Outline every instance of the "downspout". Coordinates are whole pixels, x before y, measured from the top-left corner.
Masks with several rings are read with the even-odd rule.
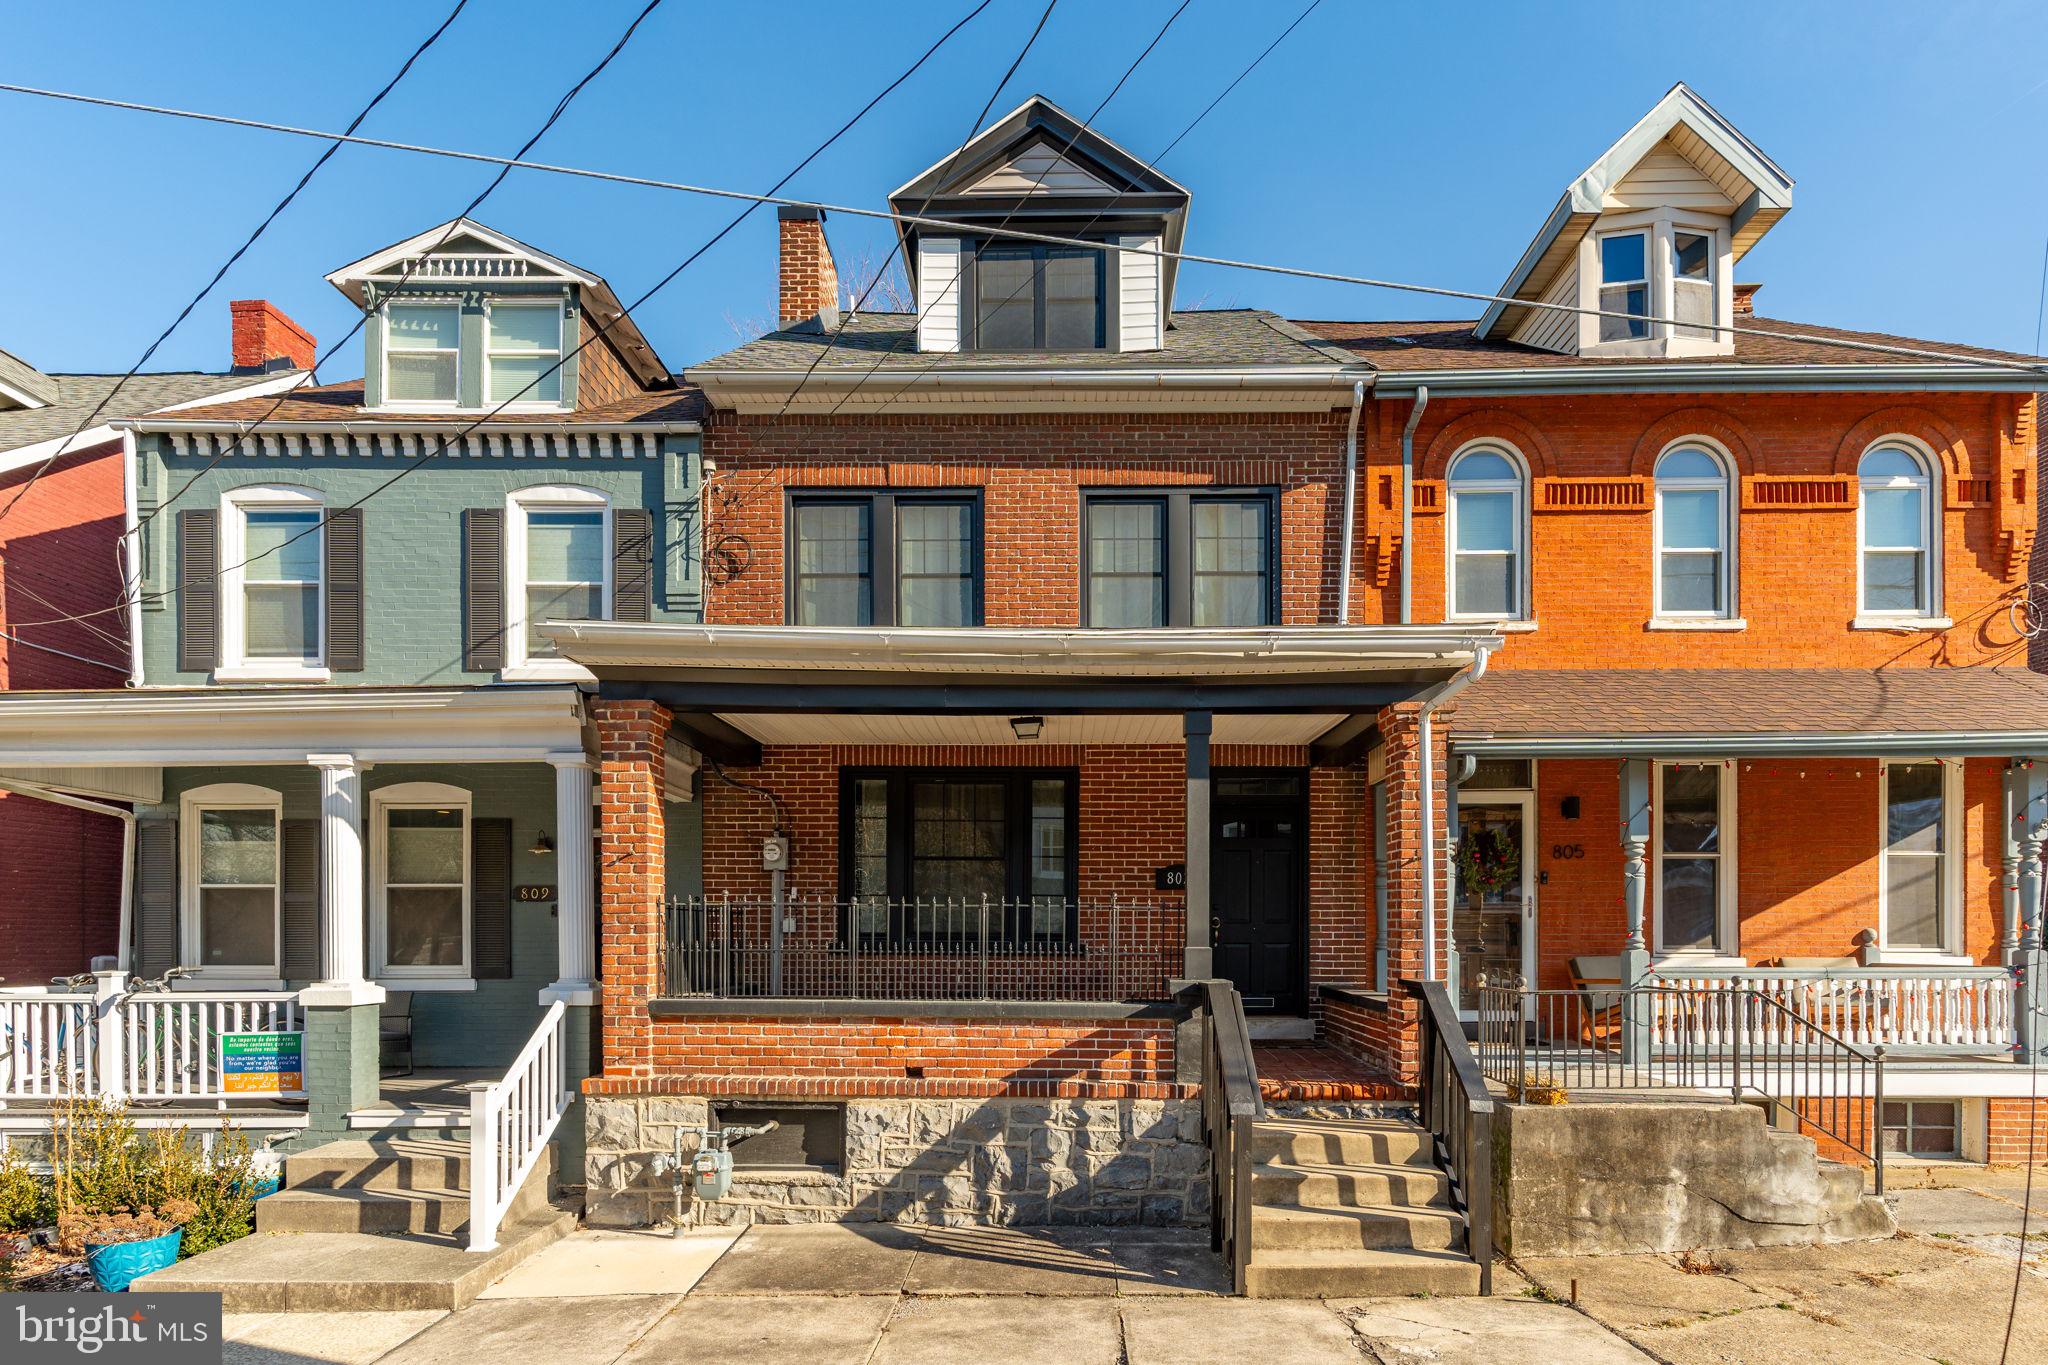
[[[112,816],[123,822],[123,834],[117,951],[117,968],[125,973],[131,969],[131,936],[133,912],[133,873],[136,836],[136,817],[133,811],[123,807],[94,801],[11,779],[0,778],[0,790],[90,812]]]
[[[1347,429],[1341,539],[1341,555],[1337,625],[1350,625],[1351,590],[1353,577],[1358,453],[1358,431],[1365,399],[1375,377],[1354,382]]]
[[[1435,710],[1485,674],[1490,652],[1486,646],[1479,646],[1470,668],[1445,681],[1422,700],[1418,724],[1418,741],[1421,747],[1419,780],[1421,807],[1421,875],[1424,914],[1423,975],[1425,980],[1438,980],[1436,924],[1437,907],[1434,892],[1436,827],[1434,810],[1433,717]]]
[[[1402,476],[1401,494],[1402,504],[1401,580],[1400,585],[1400,624],[1412,623],[1413,498],[1414,488],[1413,437],[1429,401],[1428,387],[1419,385],[1416,389],[1413,405],[1403,431],[1401,444]]]
[[[124,527],[122,542],[125,559],[123,567],[123,586],[126,602],[130,670],[129,687],[140,688],[144,682],[141,586],[143,575],[137,488],[138,461],[135,433],[124,429],[122,436]]]

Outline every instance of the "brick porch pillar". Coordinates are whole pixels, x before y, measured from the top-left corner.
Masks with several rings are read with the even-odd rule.
[[[664,921],[665,861],[664,756],[673,718],[666,708],[655,702],[604,700],[592,706],[601,742],[598,776],[599,953],[603,1075],[646,1076],[653,1074],[652,1036],[645,1002],[659,991],[660,947]]]
[[[1386,1008],[1371,1036],[1375,1061],[1394,1077],[1413,1083],[1419,1072],[1420,1002],[1409,993],[1404,983],[1425,977],[1425,926],[1434,923],[1438,971],[1448,962],[1449,932],[1441,914],[1448,870],[1442,852],[1447,813],[1448,708],[1439,709],[1432,719],[1434,832],[1439,847],[1429,886],[1423,883],[1422,755],[1418,703],[1406,702],[1381,710],[1378,719],[1384,758],[1386,927],[1384,946],[1388,985]]]

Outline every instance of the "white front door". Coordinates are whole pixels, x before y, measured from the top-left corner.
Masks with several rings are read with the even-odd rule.
[[[1535,809],[1533,792],[1476,791],[1459,795],[1459,847],[1454,868],[1455,893],[1452,926],[1458,958],[1457,1000],[1461,1012],[1469,1016],[1477,1010],[1479,981],[1502,983],[1515,976],[1533,983],[1536,975],[1537,916],[1534,859]]]

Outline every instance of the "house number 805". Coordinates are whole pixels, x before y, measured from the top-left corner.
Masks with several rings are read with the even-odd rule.
[[[1583,845],[1577,844],[1556,844],[1551,847],[1551,856],[1555,860],[1583,859],[1584,853]]]

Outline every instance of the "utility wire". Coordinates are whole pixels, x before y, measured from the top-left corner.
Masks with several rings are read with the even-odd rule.
[[[1011,239],[1134,255],[1326,282],[1490,304],[1499,303],[1536,311],[1681,326],[1698,331],[1786,340],[1824,347],[1972,365],[2009,373],[2048,375],[2048,364],[2026,363],[2040,358],[2006,359],[1924,347],[1913,347],[1749,326],[1678,319],[1654,314],[1628,313],[1471,290],[1195,253],[1076,239],[1015,228],[995,233],[985,225],[770,194],[764,195],[722,188],[354,135],[343,140],[390,150],[472,161],[640,187],[765,204],[817,209],[832,214],[879,219],[968,234],[1000,235]],[[299,136],[332,139],[338,134],[264,121],[231,117],[0,82],[1,91]]]
[[[98,418],[124,386],[128,383],[275,221],[285,211],[340,148],[405,77],[414,65],[440,38],[467,6],[468,0],[458,0],[453,9],[411,53],[395,73],[351,120],[343,136],[333,139],[287,193],[201,287],[120,379],[113,385],[72,432],[47,459],[40,463],[13,499],[0,512],[0,522],[4,522],[46,472]]]
[[[564,94],[537,131],[524,142],[514,158],[502,163],[496,175],[445,228],[436,242],[411,259],[391,289],[402,289],[433,253],[448,242],[462,222],[500,187],[518,161],[550,131],[584,89],[603,72],[628,44],[640,26],[664,0],[649,0],[603,57]],[[275,415],[294,392],[288,389],[280,393],[260,418],[243,430],[225,447],[137,523],[134,534],[138,541],[142,529],[172,506],[201,479],[224,460],[238,451],[253,434]],[[315,360],[315,369],[348,345],[382,304],[366,302],[350,329]],[[307,534],[325,524],[324,519],[301,534]],[[282,549],[287,540],[273,549]]]
[[[600,326],[548,369],[536,375],[524,388],[448,436],[438,437],[438,445],[346,507],[356,509],[414,471],[456,447],[487,420],[498,415],[605,334],[670,283],[763,203],[774,202],[772,195],[854,127],[871,110],[924,66],[951,38],[988,7],[992,0],[984,0],[944,33],[909,66],[779,180],[767,196],[741,195],[725,196],[750,200],[749,206],[613,318]],[[324,527],[334,513],[328,512],[312,525],[267,550],[219,570],[211,577],[218,579],[225,574],[278,551],[305,535],[310,535]],[[29,625],[49,625],[81,620],[125,608],[125,601],[113,607],[47,621],[17,623],[17,627]],[[181,593],[183,584],[174,584],[159,592],[145,595],[148,601],[161,601]],[[255,430],[270,414],[239,434],[237,444]],[[512,163],[505,162],[508,171]]]

